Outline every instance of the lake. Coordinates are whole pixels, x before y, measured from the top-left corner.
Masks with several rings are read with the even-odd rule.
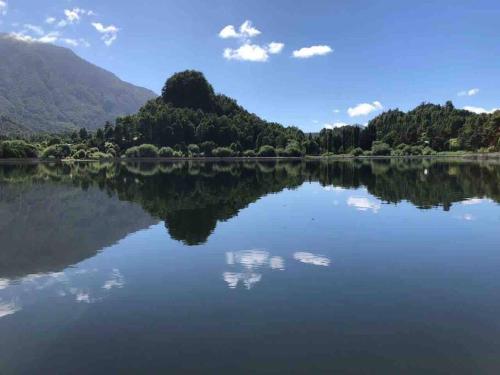
[[[125,163],[10,164],[0,166],[0,374],[65,373],[342,373],[489,374],[500,373],[500,163],[451,160],[393,160],[350,161]]]

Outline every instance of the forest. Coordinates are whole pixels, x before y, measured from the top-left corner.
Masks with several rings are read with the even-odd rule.
[[[455,108],[451,102],[441,105],[423,103],[411,111],[389,110],[372,119],[366,126],[350,125],[308,134],[293,126],[286,127],[276,123],[268,122],[247,111],[233,99],[221,94],[217,94],[201,72],[190,70],[175,74],[167,80],[159,97],[150,100],[135,114],[117,118],[114,124],[108,122],[92,133],[83,127],[77,131],[55,134],[42,133],[21,135],[0,138],[0,158],[87,159],[179,157],[287,157],[347,155],[354,156],[392,156],[433,155],[440,152],[468,151],[473,152],[491,152],[500,151],[500,110],[490,114],[478,114]]]

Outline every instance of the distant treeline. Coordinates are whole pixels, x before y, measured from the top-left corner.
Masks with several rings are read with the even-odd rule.
[[[215,92],[202,73],[195,71],[185,71],[174,75],[167,80],[161,96],[146,103],[137,114],[118,118],[114,124],[109,123],[92,134],[83,128],[70,134],[58,135],[38,135],[19,140],[5,139],[0,145],[0,157],[7,158],[31,157],[54,158],[96,159],[124,156],[130,157],[235,156],[290,156],[343,154],[377,156],[431,155],[441,151],[476,151],[487,152],[500,151],[500,111],[489,114],[477,114],[464,110],[456,109],[450,101],[443,106],[425,103],[406,113],[398,110],[391,110],[381,114],[369,122],[367,126],[350,125],[332,129],[324,129],[317,135],[306,134],[297,127],[285,127],[279,124],[265,121],[238,105],[235,100]]]

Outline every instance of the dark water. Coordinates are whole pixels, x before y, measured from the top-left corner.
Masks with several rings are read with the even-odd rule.
[[[416,161],[390,161],[360,162],[232,163],[21,165],[0,166],[0,374],[153,373],[400,373],[495,374],[500,372],[500,171],[499,163]]]

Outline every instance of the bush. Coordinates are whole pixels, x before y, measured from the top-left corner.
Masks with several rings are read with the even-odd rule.
[[[295,143],[290,143],[286,148],[285,150],[286,156],[293,157],[301,157],[305,154],[304,153],[298,144],[294,142]]]
[[[424,147],[422,151],[422,155],[426,156],[435,155],[436,153],[436,151],[431,148],[427,146],[425,147]]]
[[[460,142],[458,138],[453,138],[449,140],[449,150],[452,151],[459,151],[461,148]]]
[[[253,150],[246,150],[243,152],[243,156],[246,157],[255,157],[256,155],[255,151]]]
[[[179,158],[184,156],[182,152],[183,151],[174,151],[172,156],[175,157]]]
[[[355,156],[355,157],[363,155],[363,150],[361,148],[357,147],[358,148],[354,148],[351,152],[351,155]]]
[[[211,156],[212,154],[212,150],[216,148],[218,146],[212,141],[206,141],[200,144],[200,146],[201,152],[206,156]]]
[[[385,143],[379,141],[375,141],[372,145],[372,155],[375,156],[386,156],[391,155],[391,149],[389,145]]]
[[[37,148],[33,145],[21,140],[14,140],[10,141],[5,141],[0,143],[0,158],[38,158],[38,152]]]
[[[194,144],[189,144],[188,147],[188,154],[191,156],[199,156],[200,152],[200,149],[198,145]]]
[[[88,158],[93,160],[108,159],[114,158],[114,156],[110,154],[105,153],[98,151],[99,152],[90,153],[92,154],[88,155]]]
[[[86,159],[87,157],[87,152],[85,150],[81,149],[75,152],[72,157],[75,159]]]
[[[126,150],[125,155],[129,158],[154,158],[158,157],[159,152],[156,146],[149,144],[143,144],[139,146],[134,146]]]
[[[276,153],[275,148],[269,145],[263,145],[259,150],[257,154],[260,157],[275,157],[276,155]]]
[[[174,153],[174,150],[170,147],[163,147],[159,149],[158,155],[161,157],[173,157]]]
[[[68,158],[72,154],[72,150],[70,145],[68,144],[55,144],[57,145],[52,145],[48,147],[44,150],[42,154],[42,158],[52,158],[59,159]]]
[[[371,150],[366,150],[363,152],[363,156],[365,156],[369,157],[373,155]]]
[[[234,151],[231,149],[227,147],[219,147],[212,150],[212,155],[215,157],[229,157],[234,156]]]

